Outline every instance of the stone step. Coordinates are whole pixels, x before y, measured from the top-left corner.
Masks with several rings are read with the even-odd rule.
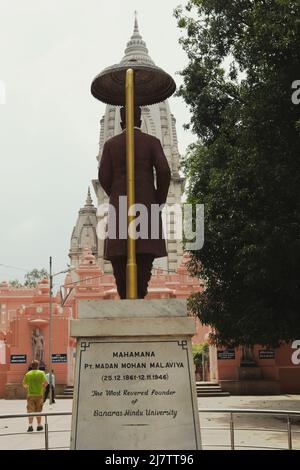
[[[196,387],[197,397],[217,397],[219,396],[222,397],[231,395],[227,392],[223,392],[222,388],[218,382],[206,382],[200,381],[202,382],[196,382]]]
[[[196,386],[219,386],[219,383],[218,382],[204,381],[197,381],[196,384]]]
[[[202,388],[203,390],[203,388],[211,390],[217,389],[222,387],[218,384],[212,386],[208,386],[204,384],[202,385],[196,384],[197,389],[198,388]]]
[[[229,392],[225,392],[221,391],[220,392],[216,392],[210,391],[212,392],[198,392],[197,395],[198,399],[200,397],[221,397],[230,396]]]
[[[216,383],[210,384],[212,383],[201,382],[203,383],[196,382],[196,386],[199,387],[213,388],[221,386],[219,385],[221,384]]]
[[[65,386],[62,394],[57,395],[56,398],[61,399],[71,399],[73,398],[74,388],[73,386]]]
[[[196,387],[197,392],[199,389],[199,391],[208,392],[216,392],[220,391],[221,393],[222,389],[221,387]]]

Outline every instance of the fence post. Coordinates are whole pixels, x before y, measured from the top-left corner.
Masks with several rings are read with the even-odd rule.
[[[230,416],[230,434],[231,446],[231,450],[235,450],[234,433],[234,423],[233,414],[231,411]]]
[[[288,449],[291,450],[293,449],[292,444],[292,425],[289,414],[287,417],[287,423],[288,439]]]
[[[45,415],[45,450],[49,450],[49,439],[48,426],[47,415]]]

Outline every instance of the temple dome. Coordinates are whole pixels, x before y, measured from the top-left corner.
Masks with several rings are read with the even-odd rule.
[[[149,56],[145,41],[143,39],[139,31],[138,23],[137,18],[137,13],[135,12],[134,32],[129,41],[125,50],[125,54],[120,63],[126,63],[132,61],[136,61],[141,64],[150,65],[148,64],[154,65],[154,63],[150,56]]]

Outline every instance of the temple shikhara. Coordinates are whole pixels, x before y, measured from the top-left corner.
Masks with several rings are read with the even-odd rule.
[[[53,327],[52,358],[49,357],[49,283],[47,279],[43,280],[34,288],[16,288],[4,281],[0,283],[0,398],[17,398],[25,396],[21,383],[24,375],[33,359],[38,358],[45,368],[49,367],[50,361],[55,374],[58,394],[63,394],[65,388],[73,385],[75,360],[75,341],[69,334],[70,320],[77,317],[78,301],[84,299],[108,300],[119,299],[110,262],[103,260],[103,240],[97,236],[97,227],[103,223],[106,216],[105,211],[101,210],[109,201],[97,180],[97,165],[95,160],[95,178],[92,182],[94,197],[89,187],[87,194],[82,196],[83,207],[79,209],[78,217],[72,233],[69,254],[69,262],[72,269],[66,276],[62,286],[53,296]],[[246,377],[245,367],[241,367],[242,348],[226,349],[210,345],[210,368],[205,380],[219,381],[223,389],[235,393],[251,392],[256,393],[300,393],[300,365],[292,363],[293,348],[287,345],[276,349],[255,346],[251,353],[256,365],[252,369],[253,377]],[[147,299],[187,298],[193,293],[203,290],[204,286],[199,279],[192,278],[187,271],[188,254],[184,255],[181,240],[167,239],[167,257],[156,260],[149,288]],[[179,156],[175,117],[171,112],[168,100],[158,104],[142,108],[142,131],[159,138],[170,166],[172,176],[167,205],[180,205],[185,182],[179,173]],[[106,140],[121,132],[119,108],[107,104],[104,115],[100,121],[98,163]],[[143,64],[154,64],[139,30],[137,20],[135,18],[134,31],[127,45],[122,61],[133,59]],[[209,326],[202,326],[196,319],[198,332],[194,339],[193,343],[200,343],[208,340]],[[168,222],[169,233],[175,233],[175,220],[172,216]]]

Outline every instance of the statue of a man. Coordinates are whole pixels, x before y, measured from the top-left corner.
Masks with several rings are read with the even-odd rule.
[[[242,345],[241,348],[241,353],[242,351],[241,358],[241,362],[240,360],[241,366],[252,366],[256,365],[255,358],[254,360],[253,347],[250,345]]]
[[[141,108],[136,106],[134,123],[135,127],[134,134],[135,160],[135,203],[138,211],[138,205],[142,204],[146,211],[146,217],[142,223],[147,229],[147,236],[142,235],[136,239],[137,284],[138,298],[143,299],[147,294],[148,283],[150,279],[153,262],[155,258],[167,256],[165,241],[163,235],[161,216],[161,211],[155,210],[165,204],[169,188],[171,176],[170,168],[159,139],[141,131]],[[116,218],[109,211],[108,218],[108,236],[105,241],[104,250],[104,258],[111,261],[117,285],[118,293],[121,299],[126,299],[127,229],[124,237],[119,233],[124,231],[124,227],[127,223],[127,205],[121,204],[120,196],[126,196],[127,191],[126,180],[126,117],[125,108],[121,108],[121,125],[123,132],[110,139],[105,143],[99,168],[99,182],[109,197],[110,207],[114,207]],[[145,214],[144,208],[140,215]]]
[[[43,363],[44,351],[44,338],[39,328],[36,328],[32,333],[32,344],[33,360],[38,360],[41,365]]]

